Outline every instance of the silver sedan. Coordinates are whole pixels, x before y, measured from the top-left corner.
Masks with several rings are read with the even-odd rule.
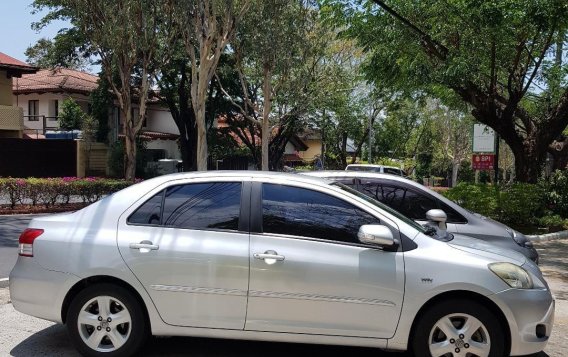
[[[10,291],[14,308],[24,313],[67,325],[71,341],[84,356],[133,356],[143,345],[148,335],[170,335],[366,346],[396,350],[412,350],[415,356],[484,356],[525,355],[543,350],[553,327],[554,301],[538,267],[522,255],[459,235],[440,237],[382,204],[343,185],[305,176],[254,172],[215,172],[167,175],[139,183],[76,212],[35,218],[21,235],[18,261],[10,276]]]

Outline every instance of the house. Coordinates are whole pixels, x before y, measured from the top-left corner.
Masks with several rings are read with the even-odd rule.
[[[35,73],[39,69],[0,52],[0,138],[21,138],[23,135],[23,112],[19,107],[13,105],[12,94],[13,81],[23,75]]]
[[[73,98],[87,114],[90,110],[90,95],[98,86],[99,77],[82,71],[60,68],[55,69],[44,69],[32,74],[25,74],[13,81],[13,105],[22,108],[24,119],[23,123],[25,136],[29,138],[44,138],[47,131],[59,129],[58,119],[62,103],[66,98]],[[177,143],[179,132],[168,109],[161,106],[157,100],[149,100],[147,109],[145,123],[139,137],[145,141],[148,149],[155,150],[157,158],[168,158],[177,159],[181,157]],[[109,113],[113,139],[121,138],[123,119],[116,105]],[[134,107],[133,114],[137,115],[138,108]]]
[[[307,163],[307,161],[303,157],[302,153],[309,149],[305,142],[297,135],[293,135],[287,143],[285,147],[282,159],[285,165],[292,166],[303,165]],[[226,117],[218,117],[215,123],[215,127],[222,130],[230,128]],[[234,132],[228,133],[238,145],[244,148],[245,144],[242,138]],[[252,141],[250,130],[246,130],[240,135],[244,135],[248,138],[248,142]],[[260,146],[261,144],[261,139],[259,135],[255,133],[254,141]],[[238,120],[245,120],[242,116]],[[276,129],[273,129],[273,134],[275,134]]]

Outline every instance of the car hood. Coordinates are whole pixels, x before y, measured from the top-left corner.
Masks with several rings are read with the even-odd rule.
[[[458,234],[454,234],[454,238],[447,243],[453,248],[489,258],[496,261],[507,261],[516,264],[520,266],[526,263],[526,257],[520,253],[497,246],[478,239],[463,235]]]

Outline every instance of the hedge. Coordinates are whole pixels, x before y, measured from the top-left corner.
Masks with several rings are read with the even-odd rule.
[[[482,184],[472,184],[462,183],[442,193],[442,194],[465,208],[505,223],[518,226],[534,225],[539,226],[568,226],[568,171],[557,171],[547,181],[543,181],[537,184],[515,183],[510,185],[497,186]]]
[[[52,206],[58,203],[69,203],[71,196],[80,197],[83,203],[91,203],[100,199],[105,196],[113,193],[131,185],[131,181],[90,177],[86,178],[68,177],[60,178],[0,178],[0,197],[5,199],[9,204],[12,209],[18,204],[44,205],[46,207]]]

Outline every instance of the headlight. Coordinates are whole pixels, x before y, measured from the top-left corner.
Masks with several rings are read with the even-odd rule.
[[[507,232],[511,235],[511,237],[519,246],[524,247],[532,247],[532,242],[529,241],[525,235],[521,234],[513,229],[507,228]]]
[[[493,263],[488,265],[489,269],[504,281],[508,285],[513,288],[522,289],[533,289],[534,286],[531,278],[527,271],[520,267],[511,263],[504,263]]]

